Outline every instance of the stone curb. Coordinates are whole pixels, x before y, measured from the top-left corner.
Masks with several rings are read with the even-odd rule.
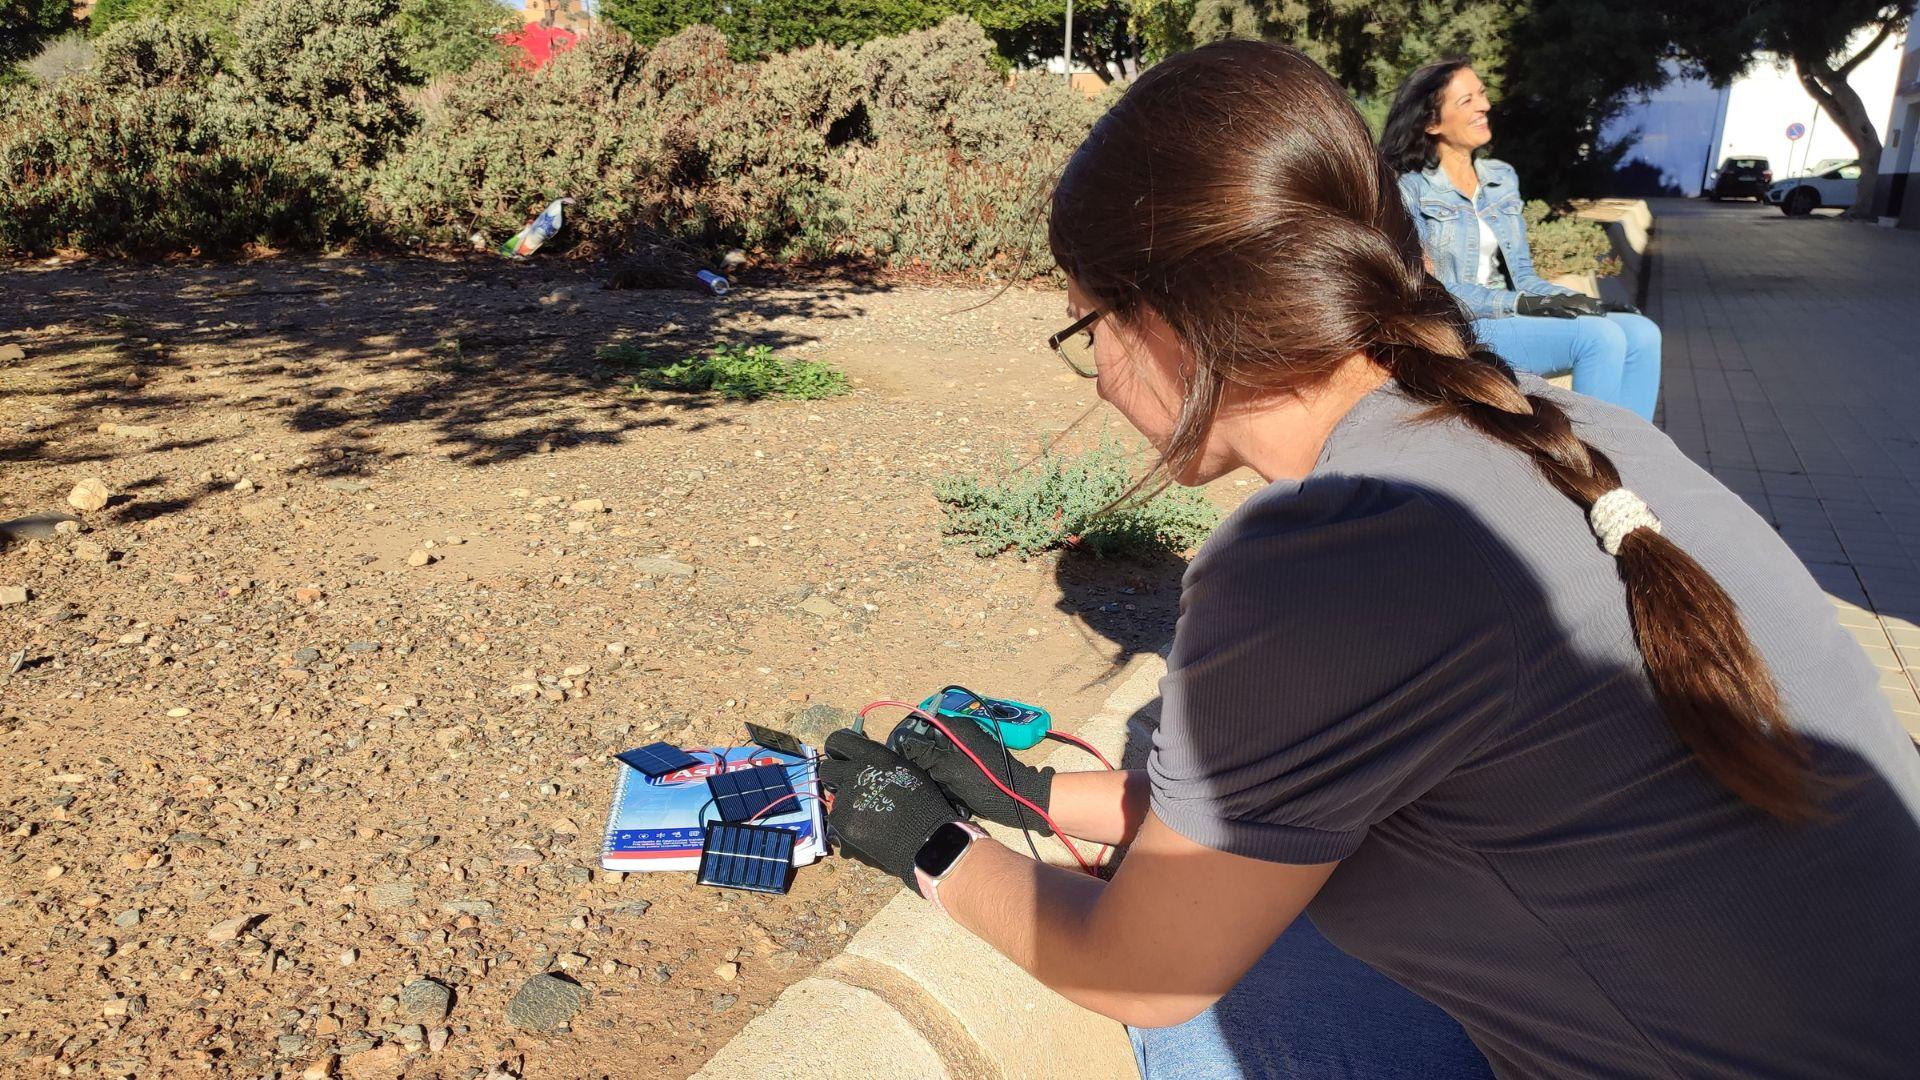
[[[797,1075],[963,1080],[1020,1080],[1055,1077],[1083,1080],[1131,1080],[1138,1074],[1124,1027],[1066,1001],[915,896],[902,891],[855,935],[842,954],[784,992],[694,1075],[702,1080],[790,1080]],[[1115,677],[1116,687],[1100,710],[1074,730],[1119,765],[1131,730],[1144,731],[1155,719],[1164,659],[1156,653],[1135,655]],[[1085,752],[1063,744],[1044,759],[1071,769],[1085,768]],[[1070,861],[1058,841],[1036,838],[1047,861]],[[1024,845],[1017,830],[988,826],[1004,843]]]

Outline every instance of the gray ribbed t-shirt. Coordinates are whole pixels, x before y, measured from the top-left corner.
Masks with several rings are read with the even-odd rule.
[[[1664,530],[1731,594],[1821,772],[1849,779],[1826,803],[1830,822],[1786,827],[1741,804],[1692,761],[1657,706],[1630,625],[1622,582],[1576,506],[1549,486],[1526,458],[1455,422],[1424,423],[1392,384],[1368,396],[1339,424],[1310,477],[1268,485],[1224,522],[1190,564],[1149,767],[1154,811],[1181,834],[1216,849],[1285,863],[1341,862],[1307,912],[1328,939],[1456,1016],[1503,1077],[1920,1077],[1920,759],[1878,688],[1876,673],[1806,569],[1768,525],[1655,429],[1627,412],[1532,381],[1528,388],[1556,399],[1661,518]]]

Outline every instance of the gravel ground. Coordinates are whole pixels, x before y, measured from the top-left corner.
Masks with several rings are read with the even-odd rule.
[[[860,283],[744,288],[729,297],[608,291],[569,268],[288,259],[236,265],[68,263],[0,266],[0,520],[65,511],[79,527],[16,526],[0,559],[0,971],[0,1072],[30,1075],[685,1076],[788,984],[834,952],[898,884],[837,859],[800,871],[792,894],[776,898],[698,888],[686,874],[604,874],[596,857],[618,750],[649,740],[734,743],[745,719],[821,737],[861,703],[963,683],[1050,706],[1064,723],[1098,705],[1118,664],[1169,636],[1181,564],[981,559],[940,541],[931,484],[942,473],[1032,452],[1075,423],[1070,443],[1114,428],[1041,344],[1065,309],[1057,291],[992,292]],[[720,341],[767,344],[844,368],[856,391],[831,401],[736,403],[630,390],[592,351],[615,339],[680,350]],[[1241,479],[1215,493],[1226,505],[1248,488]]]

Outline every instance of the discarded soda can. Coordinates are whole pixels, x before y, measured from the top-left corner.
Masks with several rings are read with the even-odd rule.
[[[703,270],[698,272],[697,277],[704,284],[717,296],[724,296],[729,292],[731,287],[728,278],[710,271]]]
[[[514,258],[524,258],[534,253],[549,239],[559,231],[563,223],[563,206],[575,202],[570,198],[560,198],[550,203],[541,214],[507,241],[500,250],[502,255]]]

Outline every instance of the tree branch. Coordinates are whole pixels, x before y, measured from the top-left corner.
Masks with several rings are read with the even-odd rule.
[[[1833,71],[1841,78],[1846,77],[1877,50],[1906,19],[1905,13],[1898,13],[1888,17],[1880,23],[1879,29],[1874,38],[1858,52]]]

